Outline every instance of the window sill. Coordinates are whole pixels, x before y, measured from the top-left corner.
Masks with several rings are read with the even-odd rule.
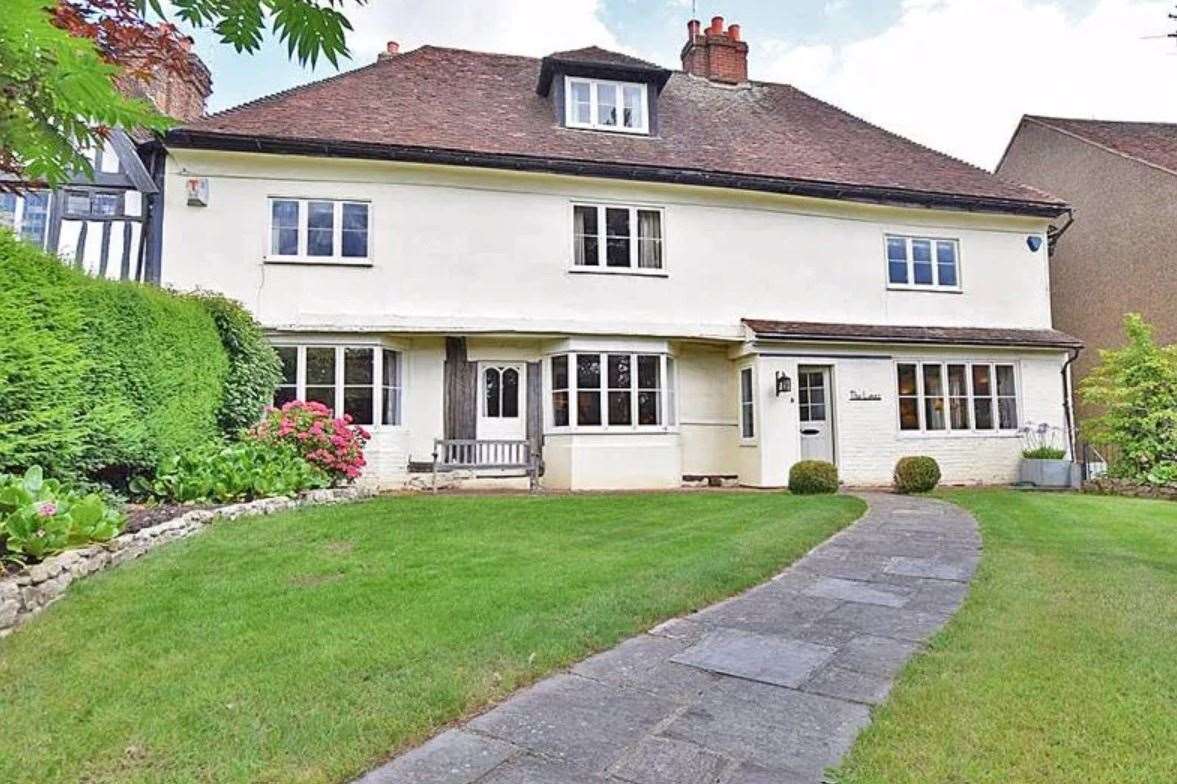
[[[963,289],[959,286],[953,287],[943,286],[912,284],[900,284],[888,283],[886,289],[896,291],[909,291],[954,294],[963,294]]]
[[[623,134],[631,136],[642,136],[649,137],[650,133],[648,127],[638,128],[628,128],[617,126],[609,126],[590,124],[584,124],[569,122],[566,121],[564,127],[570,130],[585,131],[595,131],[613,134]]]
[[[575,265],[568,268],[568,272],[574,274],[616,275],[655,278],[669,278],[669,273],[664,269],[658,269],[644,270],[627,267],[603,267],[587,265]]]
[[[897,435],[903,439],[921,440],[926,439],[941,439],[998,438],[1021,438],[1021,434],[1016,430],[955,430],[951,431],[947,430],[931,431],[900,430]]]
[[[588,426],[572,428],[568,427],[550,427],[545,430],[545,435],[563,436],[582,435],[675,435],[679,433],[678,426],[631,426],[619,425],[617,426]]]
[[[269,265],[314,266],[352,267],[369,268],[373,266],[373,262],[369,259],[362,259],[350,260],[339,258],[313,258],[263,257],[263,263]]]

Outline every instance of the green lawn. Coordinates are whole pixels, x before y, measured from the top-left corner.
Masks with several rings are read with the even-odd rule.
[[[972,511],[980,520],[985,545],[981,566],[966,605],[924,655],[914,660],[836,777],[843,784],[976,784],[1016,782],[1039,784],[1154,784],[1177,781],[1177,505],[1171,502],[1003,491],[953,491],[944,496]]]
[[[0,782],[29,782],[340,782],[494,698],[669,617],[706,604],[763,580],[860,515],[864,504],[849,497],[800,498],[778,493],[677,493],[591,496],[395,498],[222,524],[192,540],[168,546],[138,562],[72,586],[69,596],[0,644]]]

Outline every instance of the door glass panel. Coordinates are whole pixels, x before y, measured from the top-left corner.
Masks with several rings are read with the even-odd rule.
[[[504,418],[517,418],[519,414],[519,372],[513,368],[507,368],[501,373],[502,393],[502,400],[501,413]]]
[[[498,369],[493,368],[489,368],[484,371],[484,416],[491,418],[496,418],[500,416],[500,374]]]

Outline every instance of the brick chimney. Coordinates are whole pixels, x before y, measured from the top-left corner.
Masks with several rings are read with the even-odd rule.
[[[689,74],[724,84],[739,84],[747,81],[747,63],[748,45],[740,38],[740,26],[735,23],[724,29],[724,18],[716,15],[708,28],[701,30],[699,20],[688,21],[688,39],[681,52],[683,70]]]
[[[119,81],[124,92],[134,97],[146,98],[163,114],[174,118],[183,123],[197,119],[205,114],[206,102],[212,91],[211,74],[201,59],[192,49],[193,39],[186,37],[181,42],[190,63],[186,73],[177,73],[161,65],[145,78],[135,79],[126,78]]]

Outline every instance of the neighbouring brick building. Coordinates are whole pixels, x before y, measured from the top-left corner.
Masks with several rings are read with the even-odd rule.
[[[1081,339],[1088,347],[1076,364],[1076,380],[1083,378],[1099,361],[1098,350],[1123,345],[1122,321],[1125,313],[1140,312],[1156,329],[1159,341],[1177,343],[1177,124],[1102,121],[1024,116],[996,172],[1005,179],[1033,186],[1066,200],[1072,206],[1074,222],[1058,239],[1051,255],[1051,295],[1054,326]]]

